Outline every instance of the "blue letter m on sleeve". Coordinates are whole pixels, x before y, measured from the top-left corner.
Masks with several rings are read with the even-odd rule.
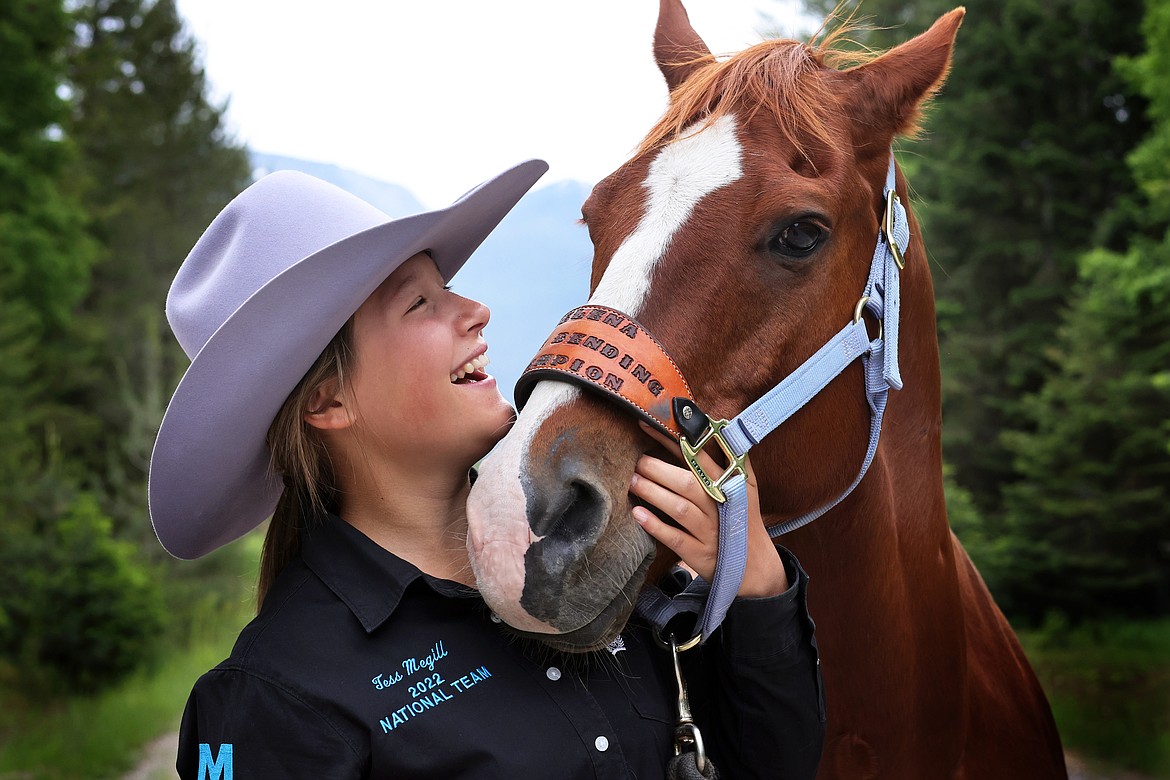
[[[207,743],[200,743],[199,748],[199,754],[200,762],[197,776],[198,780],[233,780],[233,748],[231,743],[221,744],[214,761],[211,754],[211,746]]]

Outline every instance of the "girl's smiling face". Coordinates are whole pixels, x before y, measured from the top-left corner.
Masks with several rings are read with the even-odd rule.
[[[490,315],[486,306],[450,291],[429,255],[420,252],[397,268],[358,309],[353,320],[353,364],[345,386],[354,431],[366,455],[430,467],[447,463],[464,472],[491,449],[509,428],[515,414],[498,390],[495,379],[483,371],[488,346],[482,334]]]

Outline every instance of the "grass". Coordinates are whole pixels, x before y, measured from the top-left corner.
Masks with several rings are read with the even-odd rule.
[[[235,559],[224,560],[238,572],[227,575],[214,572],[182,584],[172,584],[172,608],[180,624],[169,638],[170,647],[159,661],[112,688],[95,695],[62,696],[38,699],[0,681],[0,780],[103,780],[119,778],[135,766],[144,747],[169,730],[177,730],[188,694],[197,678],[227,656],[240,630],[253,615],[250,593],[262,536],[254,533],[235,543]],[[185,564],[191,571],[199,564]]]
[[[0,749],[0,778],[28,780],[65,780],[73,778],[117,778],[133,767],[142,747],[169,729],[176,728],[194,681],[226,656],[244,620],[241,615],[222,622],[213,636],[207,636],[184,650],[173,654],[151,671],[140,673],[112,690],[90,697],[72,698],[44,705],[12,698],[4,702],[0,730],[5,734]]]
[[[1020,639],[1047,693],[1065,746],[1092,761],[1103,762],[1116,767],[1138,771],[1160,779],[1170,780],[1170,620],[1089,624],[1072,629],[1056,618],[1036,632],[1020,632]]]

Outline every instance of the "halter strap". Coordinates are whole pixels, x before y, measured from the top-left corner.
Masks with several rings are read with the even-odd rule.
[[[883,194],[885,210],[864,292],[851,322],[791,374],[730,421],[713,420],[700,410],[686,381],[674,361],[647,330],[624,313],[593,303],[577,308],[565,316],[517,382],[515,397],[521,408],[538,380],[553,379],[575,383],[617,402],[681,442],[689,466],[708,493],[719,502],[719,542],[712,584],[697,577],[684,591],[671,599],[651,584],[642,589],[635,609],[660,631],[680,613],[699,615],[694,639],[679,646],[680,651],[708,638],[723,620],[742,583],[747,554],[748,500],[742,460],[749,450],[801,408],[858,358],[863,361],[866,395],[872,413],[867,450],[856,478],[838,497],[823,506],[769,529],[773,538],[808,524],[842,502],[859,484],[875,457],[889,390],[902,388],[898,359],[900,297],[899,274],[910,236],[907,214],[897,195],[895,161],[891,152]],[[713,437],[724,450],[733,465],[717,479],[705,473],[692,454]],[[882,325],[877,339],[870,340],[862,310],[869,310]]]
[[[900,295],[899,275],[903,254],[909,243],[910,234],[907,216],[896,191],[894,157],[891,153],[883,195],[886,210],[857,316],[813,356],[775,387],[730,421],[722,433],[731,450],[739,455],[744,454],[802,407],[859,356],[863,361],[867,399],[871,410],[871,423],[867,450],[856,478],[839,496],[825,505],[769,529],[773,538],[801,527],[826,513],[842,501],[854,490],[866,473],[876,452],[889,389],[901,389],[902,383],[898,362]],[[860,314],[862,306],[873,314],[881,324],[880,336],[871,342]]]

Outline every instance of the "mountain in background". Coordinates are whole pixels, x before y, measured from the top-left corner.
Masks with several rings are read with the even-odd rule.
[[[486,303],[493,313],[484,334],[489,343],[490,373],[496,377],[502,394],[511,401],[517,378],[564,313],[587,300],[592,248],[586,229],[577,223],[581,206],[592,186],[571,180],[540,186],[527,194],[480,247],[451,283],[457,293]],[[333,165],[253,152],[252,164],[257,176],[282,169],[299,170],[330,182],[371,203],[395,218],[424,210],[417,199],[406,188]]]
[[[252,151],[250,157],[255,179],[278,170],[293,170],[303,172],[332,183],[370,203],[391,216],[399,217],[420,212],[425,209],[414,195],[401,186],[371,178],[360,173],[331,164],[303,160],[291,157]]]

